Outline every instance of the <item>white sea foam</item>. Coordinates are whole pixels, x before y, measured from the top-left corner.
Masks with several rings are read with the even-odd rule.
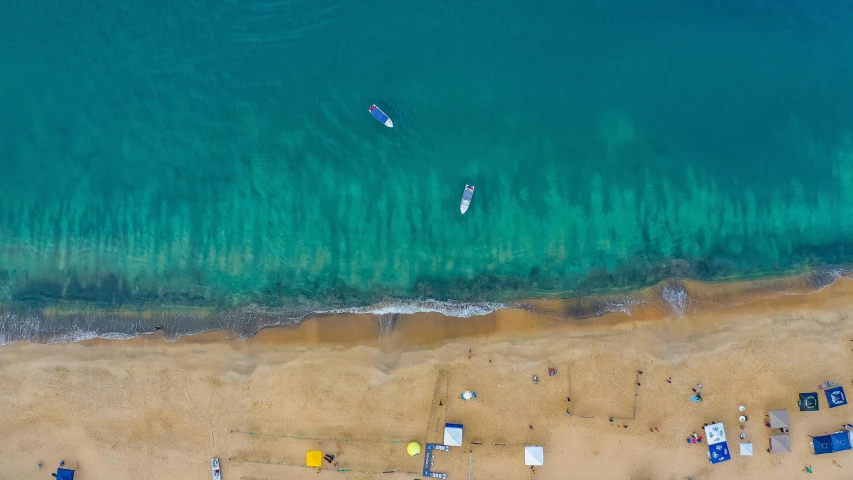
[[[834,284],[837,279],[840,278],[853,279],[853,270],[838,268],[820,272],[811,273],[812,280],[816,288],[815,293],[819,292],[825,288]],[[830,277],[824,282],[818,283],[817,276],[825,276]]]
[[[663,287],[661,292],[662,297],[675,315],[679,318],[685,317],[684,316],[687,305],[688,296],[686,291],[682,286],[676,287]]]
[[[498,310],[513,308],[510,304],[498,302],[474,302],[470,303],[426,299],[422,300],[398,300],[374,304],[369,306],[327,310],[323,310],[315,312],[321,314],[336,314],[347,313],[380,315],[397,314],[410,314],[430,312],[437,313],[450,317],[465,318],[486,315]]]
[[[99,338],[99,334],[93,331],[77,330],[54,335],[45,342],[49,344],[56,343],[70,343]]]
[[[643,302],[631,296],[621,296],[619,297],[606,297],[604,302],[601,307],[595,313],[596,316],[611,313],[621,312],[630,315],[635,307],[642,304]]]

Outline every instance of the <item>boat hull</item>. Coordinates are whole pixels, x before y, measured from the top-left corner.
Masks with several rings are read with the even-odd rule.
[[[380,123],[389,128],[393,128],[393,121],[380,109],[374,104],[369,109],[369,111],[374,118]]]
[[[466,184],[460,205],[460,211],[463,215],[466,213],[470,206],[474,191],[474,185]]]

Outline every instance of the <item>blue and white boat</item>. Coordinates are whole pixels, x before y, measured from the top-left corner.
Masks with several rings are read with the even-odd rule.
[[[374,118],[380,123],[389,128],[393,128],[393,121],[380,109],[374,104],[369,109],[369,111]]]
[[[463,194],[460,206],[460,210],[463,215],[469,208],[474,191],[474,186],[470,184],[466,184]]]

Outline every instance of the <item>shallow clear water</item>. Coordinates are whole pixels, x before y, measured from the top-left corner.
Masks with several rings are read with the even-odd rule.
[[[761,276],[849,262],[853,245],[853,28],[853,7],[849,2],[735,1],[470,2],[439,6],[417,1],[222,1],[28,2],[13,0],[0,6],[0,154],[0,296],[7,311],[30,312],[47,329],[44,308],[72,300],[75,314],[95,318],[111,308],[159,308],[163,318],[180,318],[180,305],[228,310],[253,305],[298,312],[367,304],[385,298],[425,297],[465,301],[502,301],[529,295],[568,295],[650,284],[671,277],[710,279]],[[382,128],[367,112],[375,102],[394,120],[395,129]],[[477,186],[470,211],[460,216],[459,201],[466,181]],[[113,324],[143,323],[130,314]]]

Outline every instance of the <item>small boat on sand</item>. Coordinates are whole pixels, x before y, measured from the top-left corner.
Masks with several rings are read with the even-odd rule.
[[[218,458],[214,458],[211,460],[212,476],[213,480],[220,480],[221,476],[220,463]]]
[[[374,104],[369,109],[369,111],[374,118],[380,123],[389,128],[393,128],[393,121],[380,109]]]
[[[460,210],[463,215],[469,208],[474,191],[474,186],[470,184],[466,184],[463,194],[460,206]]]

